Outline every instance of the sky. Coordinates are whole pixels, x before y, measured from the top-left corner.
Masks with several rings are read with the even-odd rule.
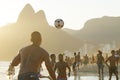
[[[108,16],[119,17],[120,15],[120,0],[0,0],[0,26],[1,26],[5,25],[9,23],[13,23],[16,22],[19,14],[26,4],[31,4],[31,5],[35,11],[36,12],[40,10],[43,10],[45,12],[46,18],[49,24],[53,26],[54,26],[54,21],[59,18],[61,18],[64,22],[64,28],[67,28],[77,30],[82,29],[86,21],[91,19],[94,18],[100,18],[104,16]]]

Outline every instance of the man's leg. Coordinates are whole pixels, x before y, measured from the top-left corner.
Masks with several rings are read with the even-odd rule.
[[[112,74],[109,74],[109,80],[111,80]]]
[[[102,80],[104,79],[104,68],[102,66]]]
[[[118,73],[117,68],[114,73],[116,77],[116,80],[118,80]]]
[[[100,78],[100,68],[98,66],[98,72]]]
[[[112,74],[112,72],[110,68],[109,70],[109,80],[111,80]]]
[[[115,72],[116,80],[118,80],[118,74],[117,75]]]

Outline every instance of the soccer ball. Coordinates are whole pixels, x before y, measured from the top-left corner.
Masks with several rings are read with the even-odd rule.
[[[54,23],[54,24],[57,29],[61,29],[64,25],[64,21],[61,19],[56,19]]]

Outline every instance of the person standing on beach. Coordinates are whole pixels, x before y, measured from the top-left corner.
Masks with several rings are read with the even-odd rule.
[[[53,71],[56,63],[56,55],[55,54],[51,54],[50,56],[51,60],[52,61],[50,61],[53,69]]]
[[[32,44],[21,49],[17,55],[12,61],[10,65],[8,71],[8,75],[9,73],[13,68],[19,64],[20,64],[20,68],[18,76],[18,80],[39,80],[39,76],[38,76],[40,65],[41,67],[42,62],[45,62],[46,67],[49,73],[49,74],[53,80],[56,80],[55,72],[53,70],[49,59],[49,55],[48,52],[41,47],[40,46],[42,39],[41,40],[41,35],[38,31],[34,31],[31,35],[31,40]]]
[[[100,74],[102,71],[102,77],[103,75],[103,71],[104,65],[102,64],[106,61],[104,61],[104,57],[102,55],[102,51],[98,50],[97,59],[98,72],[100,78]]]
[[[58,55],[59,60],[60,61],[55,64],[55,70],[54,68],[55,72],[57,68],[58,72],[57,80],[67,80],[66,69],[67,67],[69,71],[68,76],[69,77],[70,77],[70,73],[71,71],[70,67],[63,59],[63,55],[61,54]]]
[[[106,59],[106,63],[108,66],[107,62],[109,61],[110,62],[109,69],[109,80],[111,80],[112,74],[114,73],[116,77],[116,80],[118,80],[118,73],[117,64],[117,60],[115,56],[115,51],[113,49],[111,52],[112,56],[108,57],[107,61]]]
[[[120,60],[119,50],[117,50],[115,55],[117,62],[117,66],[118,68],[119,58]]]
[[[77,66],[79,70],[80,66],[81,64],[82,66],[81,55],[80,57],[80,52],[78,52],[77,59]]]
[[[75,51],[74,54],[74,62],[72,66],[73,71],[76,72],[76,66],[78,59]]]
[[[94,64],[95,60],[95,58],[93,54],[92,57],[92,62],[90,63]]]
[[[89,59],[87,53],[84,57],[84,61],[83,62],[85,67],[89,62]]]

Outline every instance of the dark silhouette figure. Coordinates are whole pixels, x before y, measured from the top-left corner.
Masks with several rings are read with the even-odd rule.
[[[103,79],[103,71],[104,65],[102,64],[106,61],[104,61],[104,57],[102,55],[102,51],[98,50],[97,59],[98,72],[100,79],[102,77]]]
[[[92,64],[95,63],[95,57],[96,56],[92,55],[92,63],[91,61]]]
[[[20,68],[18,76],[18,80],[39,80],[39,75],[38,77],[39,73],[38,75],[40,69],[39,69],[43,61],[44,63],[45,61],[45,64],[50,75],[53,80],[56,80],[55,72],[53,70],[49,59],[49,55],[47,51],[40,47],[41,41],[42,41],[41,36],[42,35],[38,32],[36,31],[32,33],[31,36],[31,40],[32,44],[21,49],[17,55],[12,61],[9,67],[8,72],[10,72],[13,68],[19,64],[20,64]]]
[[[78,59],[75,51],[74,54],[74,62],[72,66],[73,71],[76,72],[76,65],[78,60],[76,59]]]
[[[87,53],[84,57],[84,61],[83,62],[85,66],[89,63],[89,59]]]
[[[120,60],[120,55],[118,54],[120,54],[119,50],[117,50],[115,55],[117,62],[117,66],[118,68],[119,58]]]
[[[55,72],[57,68],[58,72],[57,80],[67,80],[66,69],[68,68],[69,71],[68,76],[69,78],[71,70],[69,65],[63,60],[63,55],[61,54],[58,55],[59,60],[60,61],[56,63],[54,71],[55,69]]]
[[[81,55],[80,57],[80,52],[78,52],[77,59],[77,64],[78,70],[80,67],[80,63],[82,66]]]
[[[53,71],[56,63],[56,55],[55,54],[51,54],[50,56],[51,60],[51,64],[53,69]]]
[[[107,62],[109,61],[110,62],[109,69],[109,80],[111,80],[112,74],[114,73],[116,77],[116,80],[118,80],[118,73],[117,64],[117,60],[115,56],[115,51],[113,49],[111,52],[112,56],[108,57],[107,61],[106,59],[106,63],[108,66]]]

